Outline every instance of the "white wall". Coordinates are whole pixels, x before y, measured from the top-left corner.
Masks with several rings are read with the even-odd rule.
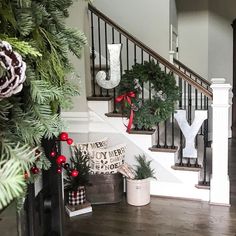
[[[211,0],[209,7],[209,43],[208,41],[209,49],[209,63],[208,61],[209,69],[209,78],[220,77],[225,78],[227,82],[232,84],[233,62],[233,30],[231,26],[233,19],[229,17],[227,9],[232,8],[236,9],[236,2],[230,6],[223,4],[217,4],[218,0]],[[235,16],[236,18],[236,13]]]
[[[77,73],[80,77],[80,81],[79,86],[80,95],[76,97],[73,98],[73,108],[71,111],[79,112],[83,112],[88,110],[86,95],[86,90],[85,79],[88,78],[89,68],[88,70],[89,60],[88,46],[85,46],[83,50],[81,55],[82,55],[80,59],[78,59],[71,53],[69,56],[70,60],[73,65],[75,69],[76,75]],[[69,10],[70,15],[66,22],[67,25],[71,27],[76,28],[83,32],[87,35],[88,24],[87,15],[87,5],[86,1],[82,0],[78,0],[80,1],[75,1]]]
[[[179,45],[179,60],[185,64],[203,77],[208,78],[208,4],[206,0],[200,0],[196,1],[192,0],[177,0],[178,18],[178,23]]]
[[[201,0],[197,1],[191,0],[187,1],[183,0],[177,0],[178,16],[179,49],[179,57],[182,62],[204,77],[209,80],[214,77],[225,77],[227,82],[232,83],[233,58],[233,37],[231,24],[234,18],[236,18],[236,2],[232,0],[223,1],[219,0]]]
[[[177,12],[176,1],[174,0],[170,0],[170,24],[172,24],[177,30],[178,28],[178,19]]]
[[[168,59],[169,43],[169,24],[170,20],[169,15],[169,0],[151,0],[147,1],[139,0],[94,0],[93,4],[101,11],[106,15],[148,46],[152,48],[162,56]]]

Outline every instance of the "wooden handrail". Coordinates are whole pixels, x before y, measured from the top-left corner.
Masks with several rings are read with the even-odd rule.
[[[193,75],[202,82],[206,84],[208,86],[212,85],[211,84],[208,80],[205,79],[201,76],[192,70],[184,64],[176,59],[174,58],[173,60],[175,64],[179,65],[179,66],[187,71]]]
[[[88,9],[95,14],[101,19],[113,27],[119,32],[123,35],[129,40],[138,46],[144,51],[152,57],[162,64],[172,72],[173,72],[194,87],[204,94],[206,96],[210,98],[212,98],[212,92],[210,91],[206,88],[202,86],[197,82],[188,76],[180,70],[174,65],[154,51],[149,47],[133,36],[124,29],[117,24],[92,5],[88,3]]]

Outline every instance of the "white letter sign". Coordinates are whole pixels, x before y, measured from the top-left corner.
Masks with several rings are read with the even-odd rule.
[[[205,110],[195,110],[195,117],[193,122],[191,126],[189,124],[186,118],[186,110],[177,110],[177,111],[174,115],[175,119],[176,119],[183,134],[185,138],[185,147],[183,150],[183,157],[190,158],[197,158],[197,151],[195,147],[195,138],[204,120],[207,119],[207,111]]]
[[[108,49],[110,56],[110,78],[106,79],[106,75],[107,76],[105,71],[99,71],[96,75],[96,80],[99,86],[106,89],[110,89],[114,88],[119,85],[121,77],[120,68],[120,58],[121,44],[108,44]]]

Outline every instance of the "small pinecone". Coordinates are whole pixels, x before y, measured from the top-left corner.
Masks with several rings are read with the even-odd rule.
[[[0,41],[0,64],[4,71],[3,75],[0,78],[0,98],[4,98],[9,97],[21,91],[23,87],[23,83],[25,80],[26,63],[23,61],[21,55],[16,52],[13,51],[11,46],[8,42],[2,41]]]

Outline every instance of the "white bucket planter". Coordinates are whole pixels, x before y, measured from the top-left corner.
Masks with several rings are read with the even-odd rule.
[[[150,178],[145,178],[147,179],[137,180],[127,179],[127,200],[128,204],[136,206],[141,206],[146,205],[150,203]]]

